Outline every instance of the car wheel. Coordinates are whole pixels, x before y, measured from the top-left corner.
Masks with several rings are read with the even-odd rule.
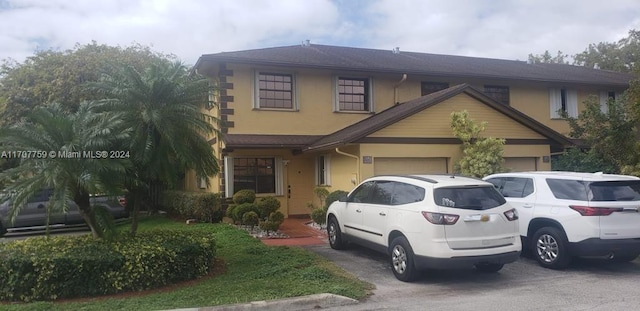
[[[499,271],[503,268],[504,264],[488,263],[485,263],[481,264],[476,264],[475,267],[477,271],[488,273],[494,273]]]
[[[335,217],[331,217],[328,222],[327,227],[327,231],[329,243],[332,248],[338,250],[344,249],[347,243],[343,239],[340,227]]]
[[[417,276],[417,272],[414,263],[414,256],[413,251],[409,243],[403,235],[393,240],[390,247],[390,260],[392,271],[397,279],[406,282],[412,282]]]
[[[533,251],[533,255],[540,265],[546,268],[557,269],[565,268],[571,261],[571,257],[568,251],[568,242],[564,233],[559,229],[552,227],[543,227],[534,234],[532,241]]]
[[[617,255],[612,259],[614,262],[618,262],[622,263],[625,262],[629,262],[633,261],[640,256],[640,254],[626,254],[624,255]]]

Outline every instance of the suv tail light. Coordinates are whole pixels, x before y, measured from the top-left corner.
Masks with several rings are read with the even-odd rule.
[[[456,223],[459,218],[459,216],[458,215],[448,214],[437,213],[427,212],[423,211],[422,213],[423,217],[431,223],[433,224],[440,225],[452,225]]]
[[[126,199],[123,195],[122,197],[118,197],[119,204],[123,207],[126,207]]]
[[[512,209],[505,212],[504,213],[505,217],[510,221],[514,221],[518,219],[519,219],[518,214],[516,210],[517,209]]]
[[[611,208],[597,207],[581,206],[577,206],[573,205],[568,207],[578,212],[583,216],[607,216],[613,213],[614,212],[621,211],[624,209],[620,208]]]

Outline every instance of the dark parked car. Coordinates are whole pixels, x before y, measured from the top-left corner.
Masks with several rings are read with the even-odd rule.
[[[4,235],[8,229],[34,229],[43,228],[46,224],[46,211],[45,207],[48,203],[53,190],[41,190],[24,205],[12,224],[9,215],[10,206],[12,201],[8,200],[0,204],[0,236]],[[112,214],[115,219],[125,218],[129,216],[129,212],[126,209],[126,201],[124,196],[109,196],[95,195],[90,198],[91,204],[95,207],[104,207]],[[49,220],[50,227],[61,227],[69,225],[77,225],[86,223],[79,212],[78,207],[74,202],[70,201],[67,213],[60,212],[51,214]]]

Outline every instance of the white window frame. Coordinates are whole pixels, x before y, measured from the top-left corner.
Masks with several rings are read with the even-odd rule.
[[[299,104],[297,88],[297,75],[293,72],[286,72],[274,70],[253,70],[252,89],[252,105],[253,109],[260,110],[288,111],[299,111]],[[280,108],[264,107],[260,107],[260,95],[259,78],[260,74],[270,74],[287,75],[291,76],[292,90],[292,108]]]
[[[373,88],[374,90],[373,78],[368,76],[348,75],[335,75],[333,78],[333,104],[334,112],[351,113],[371,113],[375,111],[374,102],[375,102]],[[368,110],[359,111],[347,110],[340,110],[340,104],[338,87],[339,79],[365,79],[368,81],[367,86]]]
[[[316,156],[315,167],[315,184],[318,186],[331,186],[331,175],[330,164],[331,162],[329,154],[324,154]],[[321,160],[324,163],[322,168],[320,164]],[[321,182],[324,181],[324,183]],[[324,171],[323,169],[324,166]]]
[[[267,155],[265,156],[240,156],[236,157],[230,156],[225,156],[224,159],[225,187],[225,197],[229,198],[232,197],[235,192],[233,188],[234,184],[234,158],[274,158],[275,170],[275,193],[261,193],[257,194],[258,196],[265,195],[269,195],[282,196],[284,192],[283,193],[284,175],[284,167],[282,157],[272,156]]]
[[[550,114],[550,119],[562,119],[562,114],[558,111],[564,110],[570,118],[571,117],[576,118],[578,115],[578,109],[577,92],[575,89],[557,88],[551,88],[549,92]],[[563,96],[563,91],[564,93],[564,99]],[[563,105],[563,100],[564,102],[564,108]]]
[[[612,91],[600,91],[599,97],[600,105],[600,109],[602,113],[608,113],[609,107],[609,99],[612,98],[608,95],[611,93],[614,95],[613,100],[617,99],[619,95],[618,92]]]

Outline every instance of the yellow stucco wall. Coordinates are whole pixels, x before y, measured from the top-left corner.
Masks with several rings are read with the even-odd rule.
[[[340,75],[356,77],[371,77],[373,82],[373,97],[375,112],[379,112],[392,106],[395,99],[401,103],[421,96],[421,81],[437,82],[447,82],[451,86],[463,83],[467,83],[482,91],[485,85],[505,85],[510,87],[510,105],[540,122],[563,134],[567,134],[569,130],[567,121],[550,119],[549,89],[553,87],[564,87],[578,90],[579,111],[583,109],[583,101],[591,94],[597,95],[602,89],[597,87],[577,85],[556,85],[540,82],[512,81],[493,79],[482,80],[469,78],[448,78],[410,75],[398,88],[396,99],[394,88],[403,76],[399,74],[378,74],[343,72],[320,69],[298,69],[284,70],[280,68],[259,67],[255,68],[249,65],[229,64],[228,69],[233,70],[234,75],[226,79],[234,84],[234,88],[227,91],[229,95],[234,96],[234,102],[228,106],[235,110],[234,115],[229,116],[229,120],[235,122],[235,126],[229,130],[230,133],[241,134],[254,134],[258,125],[262,134],[290,134],[294,128],[296,134],[322,135],[330,133],[368,117],[368,113],[343,113],[334,112],[333,84],[335,76]],[[296,92],[299,110],[295,111],[265,110],[253,109],[253,80],[255,70],[288,73],[295,74]]]
[[[544,137],[505,115],[500,113],[488,106],[480,103],[475,99],[465,94],[460,94],[405,119],[398,123],[389,126],[369,136],[372,137],[436,137],[440,138],[445,137],[453,137],[451,126],[451,112],[458,111],[467,110],[471,118],[477,121],[485,121],[488,123],[485,131],[483,135],[489,137],[536,139],[543,139]]]

